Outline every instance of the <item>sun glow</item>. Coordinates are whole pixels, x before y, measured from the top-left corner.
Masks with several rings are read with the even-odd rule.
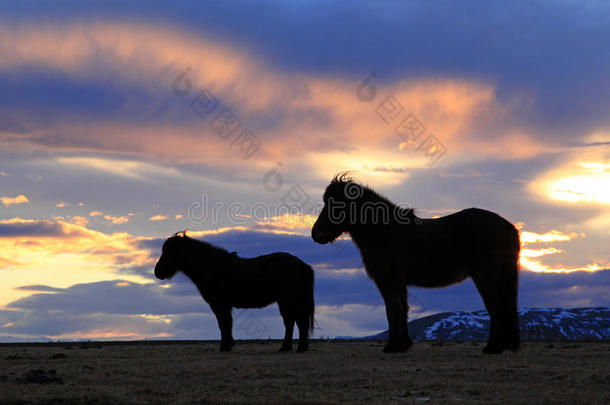
[[[539,184],[543,193],[551,199],[561,201],[572,203],[580,202],[585,203],[610,204],[610,164],[598,162],[579,162],[578,166],[569,170],[569,175],[567,170],[561,172],[556,175],[551,175],[548,180],[544,180]]]
[[[14,289],[20,286],[32,284],[32,280],[37,280],[38,284],[56,287],[68,287],[75,284],[95,281],[116,279],[118,273],[127,282],[147,283],[151,281],[142,276],[123,271],[130,268],[153,268],[155,261],[148,250],[139,246],[139,242],[145,238],[138,238],[125,233],[116,233],[108,234],[61,220],[38,220],[15,218],[8,220],[0,220],[0,224],[11,227],[23,234],[28,235],[26,240],[22,235],[14,236],[6,235],[0,236],[0,274],[11,276],[4,278],[4,283],[0,290],[0,307],[27,294],[23,291]]]

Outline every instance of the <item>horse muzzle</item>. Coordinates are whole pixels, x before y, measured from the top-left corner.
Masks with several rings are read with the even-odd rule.
[[[158,279],[163,280],[167,278],[165,275],[165,272],[162,271],[158,263],[155,267],[154,272],[155,277]]]
[[[331,240],[329,236],[325,233],[317,230],[316,229],[312,229],[312,231],[311,236],[314,241],[319,244],[326,244],[330,242]]]

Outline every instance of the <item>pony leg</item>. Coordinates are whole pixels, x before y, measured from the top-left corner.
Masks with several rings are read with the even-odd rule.
[[[408,324],[408,312],[409,308],[408,306],[407,295],[408,295],[406,286],[401,289],[401,313],[400,317],[401,333],[403,346],[406,346],[405,350],[407,350],[412,346],[413,342],[409,335]]]
[[[283,351],[292,351],[292,343],[294,328],[295,318],[293,314],[294,311],[291,310],[285,306],[287,304],[282,305],[278,303],[280,311],[285,327],[285,334],[281,348],[278,350]]]
[[[407,321],[406,314],[407,310],[406,295],[406,287],[400,288],[384,286],[380,288],[385,304],[389,330],[389,341],[382,350],[387,353],[394,352],[403,352],[410,348],[412,342],[408,334],[406,323]]]
[[[518,266],[516,257],[509,266],[505,269],[505,282],[502,286],[501,295],[502,299],[501,303],[502,323],[501,325],[505,348],[516,352],[520,346],[519,318],[517,305],[518,285]]]
[[[297,352],[304,352],[308,350],[309,346],[308,336],[310,327],[309,316],[308,311],[304,309],[304,310],[300,311],[300,315],[297,319],[297,323],[299,331],[299,340]]]
[[[503,333],[501,325],[503,320],[501,310],[501,302],[500,289],[497,282],[492,279],[484,279],[481,277],[473,277],[476,286],[483,300],[490,318],[489,338],[486,346],[483,351],[485,354],[495,354],[502,353],[505,347]]]
[[[231,351],[232,346],[234,345],[234,341],[232,337],[232,316],[230,307],[226,308],[226,307],[219,308],[215,307],[217,308],[212,308],[216,316],[217,320],[221,333],[221,342],[220,351]]]

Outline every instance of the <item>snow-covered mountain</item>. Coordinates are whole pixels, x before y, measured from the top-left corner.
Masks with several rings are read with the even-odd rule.
[[[593,308],[575,308],[571,309],[557,308],[527,308],[519,310],[521,335],[524,341],[575,341],[610,340],[610,308],[600,307]],[[469,340],[484,341],[488,338],[489,317],[486,311],[477,311],[473,312],[449,312],[436,314],[409,322],[409,328],[411,336],[414,340],[448,340],[465,341]],[[379,334],[365,337],[364,339],[387,339],[389,333],[385,331]]]

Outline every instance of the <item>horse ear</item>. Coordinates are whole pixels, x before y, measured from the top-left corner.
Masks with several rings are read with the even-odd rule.
[[[350,175],[354,172],[352,171],[346,171],[338,173],[334,176],[333,182],[338,183],[342,183],[353,182],[354,180],[352,176]]]

